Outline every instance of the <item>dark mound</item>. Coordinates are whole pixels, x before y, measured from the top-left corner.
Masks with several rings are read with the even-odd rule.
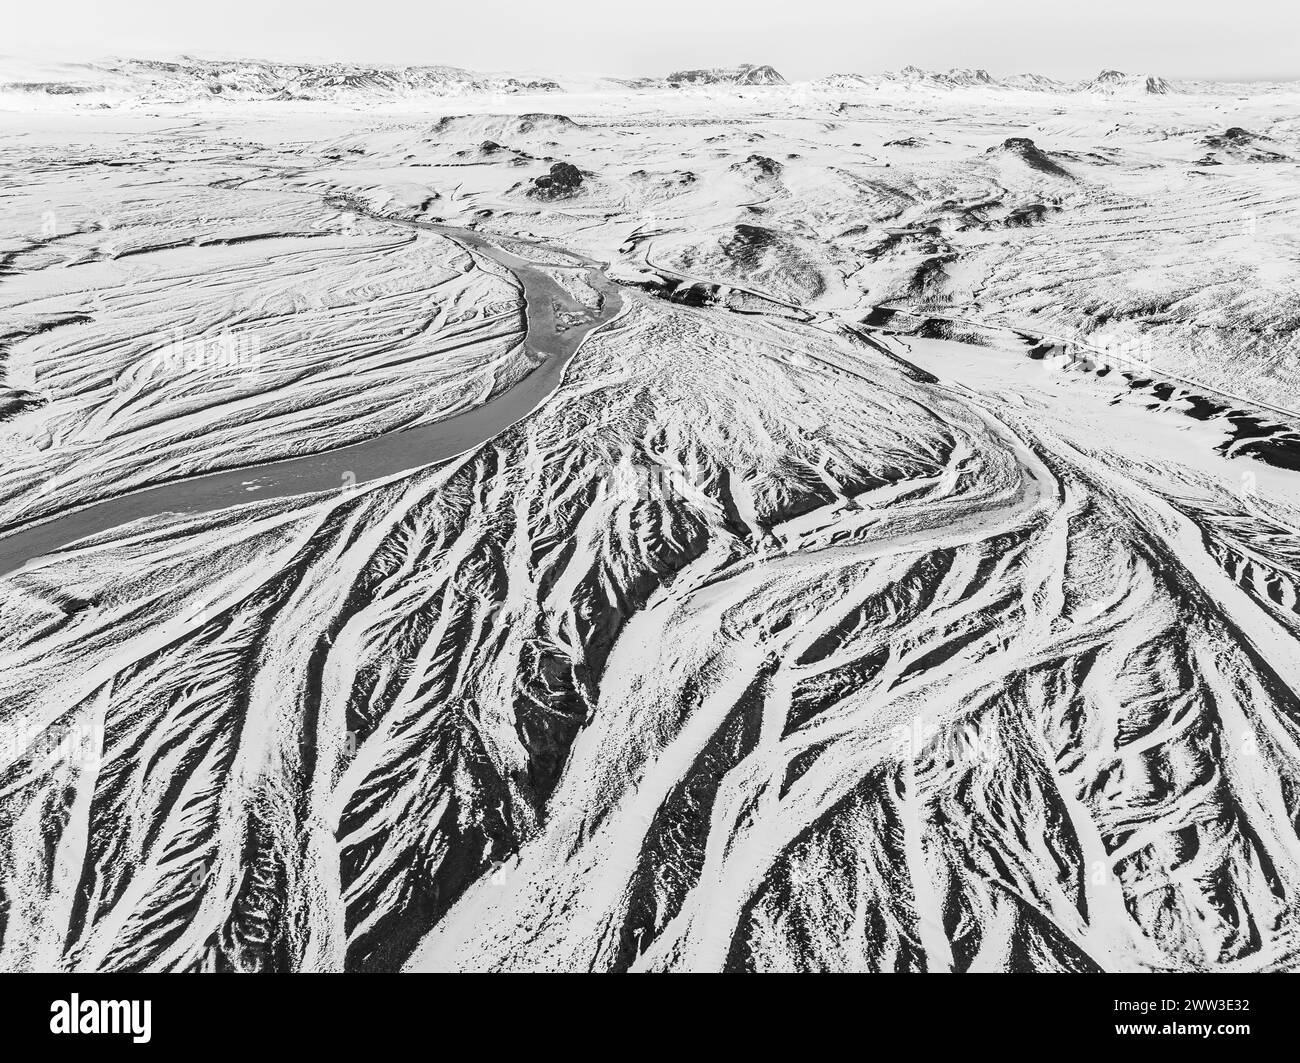
[[[1004,221],[1005,227],[1026,227],[1043,221],[1048,209],[1045,204],[1032,204],[1014,208],[1007,216]]]
[[[552,165],[548,174],[534,178],[533,188],[529,189],[529,194],[537,198],[555,198],[572,195],[580,189],[584,180],[584,175],[577,167],[565,162],[557,162]]]
[[[480,160],[505,161],[507,157],[513,165],[525,164],[534,157],[526,153],[513,150],[491,139],[480,142],[476,147],[458,150],[453,154],[458,158],[470,160]]]
[[[439,138],[453,136],[459,133],[481,133],[489,132],[494,136],[503,138],[535,132],[547,132],[556,133],[580,128],[579,124],[562,114],[538,113],[529,113],[520,115],[449,115],[439,118],[430,129],[430,134]]]
[[[780,247],[782,242],[779,236],[771,230],[762,227],[738,223],[735,227],[731,240],[727,242],[727,250],[735,260],[744,264],[753,264],[758,254],[765,250]]]
[[[731,168],[736,171],[754,171],[758,176],[770,178],[779,177],[782,172],[782,165],[774,159],[764,156],[754,154],[747,157],[744,161],[733,164]]]
[[[1210,148],[1225,151],[1233,160],[1251,162],[1269,162],[1286,161],[1286,156],[1279,152],[1258,146],[1259,141],[1271,141],[1271,138],[1263,134],[1254,133],[1241,127],[1230,127],[1220,134],[1210,134],[1202,139],[1202,143]],[[1202,164],[1212,164],[1208,155]]]
[[[1007,138],[1000,146],[989,149],[988,154],[998,153],[1014,155],[1033,169],[1059,177],[1072,178],[1070,173],[1040,150],[1031,139],[1020,137]]]
[[[519,116],[517,131],[521,133],[527,133],[539,128],[551,130],[562,129],[576,129],[581,127],[576,122],[564,115],[558,114],[536,113],[530,113]]]
[[[1203,138],[1203,143],[1210,147],[1223,148],[1247,145],[1258,139],[1270,139],[1253,133],[1241,127],[1230,127],[1221,134],[1212,134]]]

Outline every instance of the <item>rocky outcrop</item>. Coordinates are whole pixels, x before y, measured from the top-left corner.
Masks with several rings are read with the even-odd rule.
[[[1002,144],[988,150],[986,154],[1008,156],[1019,159],[1032,169],[1059,177],[1073,178],[1067,170],[1037,147],[1032,139],[1021,137],[1012,137],[1004,140]]]
[[[534,198],[549,199],[565,197],[575,194],[583,185],[584,175],[577,167],[565,162],[557,162],[551,166],[549,173],[535,178],[528,194]]]

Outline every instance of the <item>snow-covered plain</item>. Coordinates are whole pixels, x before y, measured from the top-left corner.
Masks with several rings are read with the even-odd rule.
[[[571,86],[458,72],[314,77],[256,70],[154,71],[118,64],[99,84],[51,94],[32,73],[0,111],[0,531],[17,534],[0,575],[0,970],[43,970],[1275,970],[1300,966],[1300,94],[1290,86],[1187,86],[1107,74],[1081,85],[918,72],[790,85],[681,81]],[[556,377],[524,415],[456,453],[391,440],[515,396],[549,366]],[[244,504],[177,506],[193,477],[234,471]],[[540,339],[590,328],[566,367]],[[517,260],[528,260],[552,287],[526,304]],[[128,496],[131,521],[94,524]]]

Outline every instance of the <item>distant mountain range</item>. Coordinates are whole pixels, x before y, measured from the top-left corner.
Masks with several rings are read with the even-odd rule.
[[[21,71],[17,77],[4,73],[11,64],[0,62],[0,94],[133,98],[155,102],[177,102],[210,97],[236,99],[283,100],[358,100],[414,96],[563,91],[561,83],[553,78],[484,74],[450,66],[373,66],[351,63],[306,64],[245,60],[207,60],[184,56],[174,60],[117,59]],[[663,89],[725,85],[751,86],[787,84],[781,74],[770,65],[743,64],[732,68],[707,68],[677,71],[663,77],[601,79],[603,84],[637,89]]]
[[[314,100],[361,103],[407,98],[510,93],[540,93],[620,89],[662,91],[734,86],[757,87],[786,86],[788,81],[771,65],[741,64],[735,67],[680,70],[661,77],[589,79],[581,84],[551,77],[479,73],[452,66],[372,66],[353,63],[285,63],[256,60],[207,60],[184,56],[174,60],[113,59],[99,62],[42,66],[0,58],[0,98],[73,98],[84,106],[222,100]],[[1171,81],[1154,75],[1105,70],[1092,79],[1070,82],[1028,72],[999,78],[980,68],[956,68],[943,72],[907,66],[897,71],[873,75],[837,74],[807,82],[808,87],[851,92],[886,89],[948,91],[961,89],[1055,93],[1089,93],[1135,97],[1173,93],[1223,93],[1233,91],[1234,85],[1197,81]]]
[[[372,66],[350,63],[299,64],[258,61],[212,61],[183,56],[173,61],[118,59],[54,67],[45,77],[28,80],[0,79],[0,92],[69,95],[138,97],[157,102],[180,101],[206,97],[279,100],[324,100],[382,98],[411,96],[560,91],[561,85],[552,79],[483,74],[449,66]]]
[[[1089,92],[1117,95],[1165,94],[1180,91],[1206,91],[1212,84],[1205,82],[1172,82],[1161,77],[1144,74],[1130,74],[1114,70],[1104,70],[1094,78],[1077,81],[1063,81],[1033,73],[1024,73],[998,78],[980,68],[954,68],[945,72],[924,70],[915,66],[906,66],[900,70],[877,75],[837,74],[811,82],[814,86],[841,88],[868,88],[889,85],[947,90],[963,88],[982,88],[1064,93]]]
[[[702,87],[721,85],[755,86],[788,84],[785,78],[772,66],[743,63],[736,67],[724,68],[705,68],[676,71],[664,77],[606,78],[606,82],[633,89],[644,90]]]

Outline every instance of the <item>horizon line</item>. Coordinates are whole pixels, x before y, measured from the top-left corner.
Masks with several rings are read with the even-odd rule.
[[[787,79],[777,64],[765,62],[720,63],[709,66],[681,66],[663,73],[614,74],[593,70],[524,69],[511,67],[495,69],[443,61],[401,61],[355,58],[298,57],[288,58],[243,54],[204,54],[197,50],[144,50],[132,53],[120,52],[89,56],[30,56],[10,52],[0,53],[0,60],[55,63],[67,65],[91,65],[113,61],[122,62],[138,61],[157,62],[187,60],[210,63],[242,63],[296,66],[344,65],[397,69],[448,68],[480,73],[511,73],[575,78],[590,77],[617,80],[663,77],[694,70],[733,70],[747,67],[772,69],[790,84],[800,84],[838,75],[868,77],[883,76],[910,68],[931,74],[946,74],[955,71],[982,71],[997,79],[1030,74],[1065,83],[1091,80],[1104,73],[1114,71],[1130,76],[1159,77],[1168,81],[1200,81],[1223,84],[1262,82],[1284,82],[1300,80],[1300,73],[1278,74],[1221,75],[1156,73],[1149,69],[1130,71],[1107,65],[1100,66],[1096,74],[1072,77],[1044,73],[1040,70],[1019,69],[1010,73],[994,74],[990,68],[981,66],[925,67],[910,62],[894,68],[873,71],[833,69],[808,77]]]

